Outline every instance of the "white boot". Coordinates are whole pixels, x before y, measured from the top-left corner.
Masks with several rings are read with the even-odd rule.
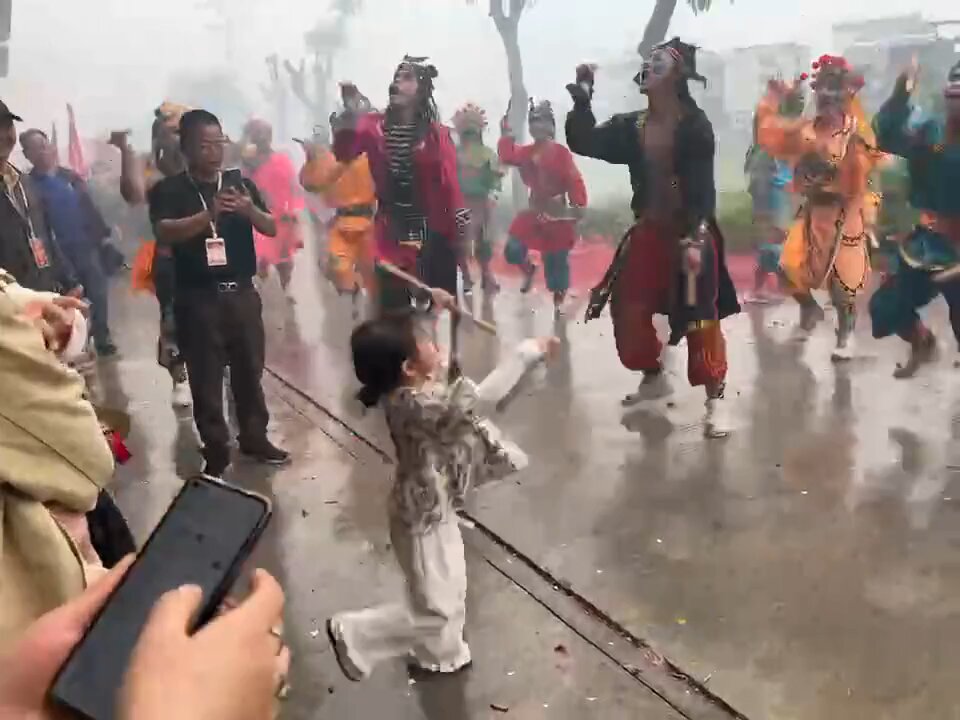
[[[711,398],[707,397],[705,404],[704,429],[704,437],[714,439],[724,438],[728,436],[732,430],[732,420],[729,409],[730,401],[723,398]]]
[[[855,356],[855,338],[852,333],[842,340],[838,336],[837,344],[831,355],[832,362],[844,362],[852,360]]]
[[[672,395],[673,389],[670,378],[674,371],[678,350],[676,346],[664,345],[659,359],[661,372],[653,374],[645,374],[643,379],[636,392],[626,395],[621,402],[624,407],[628,407],[638,403],[659,400]]]
[[[665,371],[654,374],[646,374],[643,379],[636,392],[628,394],[623,398],[622,403],[623,407],[628,407],[644,402],[654,401],[663,399],[672,395],[673,391],[672,385]]]

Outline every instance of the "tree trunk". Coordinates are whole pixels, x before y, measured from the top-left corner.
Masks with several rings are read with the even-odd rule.
[[[525,87],[522,57],[519,44],[519,25],[524,3],[517,0],[511,0],[511,13],[508,17],[503,13],[502,0],[491,0],[491,14],[503,43],[507,60],[510,93],[511,111],[509,119],[511,128],[518,143],[524,142],[526,138],[527,112],[529,97]],[[518,172],[515,168],[511,175],[511,194],[514,208],[518,209],[526,205],[526,192]]]
[[[638,53],[644,58],[648,57],[653,47],[665,40],[678,0],[656,0],[655,6],[645,29],[643,37],[638,47]]]

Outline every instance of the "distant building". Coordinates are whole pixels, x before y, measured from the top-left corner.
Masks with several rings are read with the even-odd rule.
[[[726,54],[726,72],[729,79],[725,99],[725,105],[734,125],[751,127],[753,114],[759,100],[765,92],[768,81],[778,76],[790,81],[801,73],[810,71],[811,53],[809,46],[793,43],[777,43],[736,49]]]
[[[949,23],[926,20],[919,12],[900,16],[836,24],[833,28],[834,46],[864,74],[866,85],[861,95],[867,112],[875,112],[890,93],[896,78],[916,55],[925,71],[921,76],[921,95],[936,96],[943,77],[958,57],[956,40],[940,36],[940,27]],[[931,89],[923,87],[924,79],[938,86]]]

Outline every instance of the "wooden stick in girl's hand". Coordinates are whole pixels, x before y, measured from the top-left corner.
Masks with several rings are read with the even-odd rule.
[[[412,286],[422,291],[431,292],[433,289],[414,276],[399,268],[391,263],[382,260],[378,260],[376,265],[386,272],[406,282]],[[456,305],[456,312],[460,315],[468,319],[481,329],[493,335],[497,335],[497,327],[493,324],[475,317],[472,313],[460,306]]]

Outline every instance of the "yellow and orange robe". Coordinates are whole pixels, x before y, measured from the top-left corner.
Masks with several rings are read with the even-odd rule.
[[[300,174],[301,184],[307,191],[323,195],[326,202],[336,213],[330,227],[328,236],[329,270],[330,278],[340,292],[351,292],[359,287],[372,288],[374,259],[374,219],[376,208],[375,187],[366,155],[361,155],[347,163],[338,162],[331,151],[325,149],[304,164]]]
[[[867,241],[877,214],[878,195],[870,190],[869,178],[881,155],[876,149],[876,139],[855,98],[852,103],[840,132],[817,125],[815,119],[786,117],[780,113],[780,98],[771,92],[760,102],[757,112],[759,145],[772,156],[790,163],[794,170],[794,190],[803,196],[802,207],[788,233],[781,259],[781,268],[794,289],[800,293],[824,287],[829,279],[835,280],[846,293],[856,293],[865,286],[870,270]]]

